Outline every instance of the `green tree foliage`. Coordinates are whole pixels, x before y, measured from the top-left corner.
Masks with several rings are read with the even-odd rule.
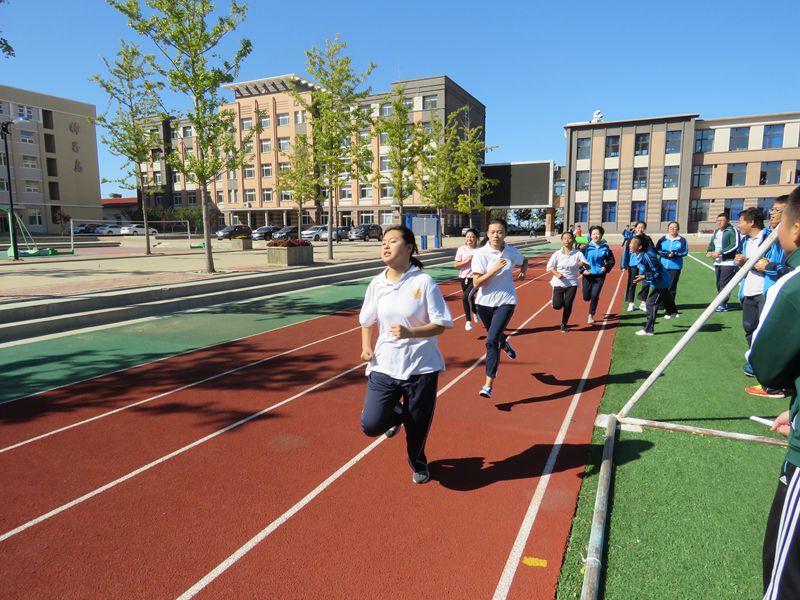
[[[113,64],[103,57],[108,77],[95,76],[91,77],[107,94],[109,102],[105,113],[92,120],[106,132],[100,137],[111,153],[125,159],[127,171],[115,181],[127,187],[133,187],[139,191],[144,203],[145,189],[141,165],[149,160],[152,149],[161,145],[161,140],[156,134],[149,132],[153,124],[159,124],[164,117],[159,96],[164,84],[156,80],[151,65],[154,58],[150,55],[143,55],[137,47],[123,41]],[[145,235],[146,244],[145,251],[148,256],[151,252],[149,235]],[[144,217],[145,232],[149,231],[146,211]]]
[[[421,195],[428,203],[436,208],[440,218],[443,209],[454,208],[458,190],[458,182],[455,175],[454,165],[456,148],[459,141],[459,129],[460,119],[465,107],[451,113],[445,121],[441,119],[432,111],[429,118],[430,132],[426,137],[425,144],[421,156]]]
[[[532,209],[528,208],[524,209],[517,209],[512,212],[518,223],[527,222],[530,227],[532,216]]]
[[[316,201],[319,187],[315,171],[313,158],[307,136],[299,133],[295,138],[294,145],[289,156],[289,167],[277,173],[276,191],[277,195],[284,191],[290,191],[292,195],[292,201],[296,205],[298,214],[298,238],[299,240],[302,223],[302,212],[304,206],[311,205]]]
[[[206,268],[209,273],[215,272],[211,243],[209,184],[218,174],[240,168],[247,159],[245,145],[261,128],[255,127],[237,143],[235,115],[232,111],[218,109],[226,101],[218,93],[222,85],[233,82],[239,71],[241,62],[251,53],[252,45],[249,40],[241,39],[232,57],[223,57],[220,53],[220,46],[225,36],[235,30],[246,14],[246,4],[231,0],[228,14],[215,16],[215,4],[210,0],[106,0],[126,16],[131,27],[140,34],[150,39],[160,52],[161,60],[154,63],[155,68],[173,90],[186,95],[191,101],[191,108],[185,116],[193,126],[196,144],[195,151],[184,156],[174,151],[166,156],[169,165],[197,184],[201,194],[201,206],[203,213],[203,232],[206,255]],[[143,3],[147,9],[147,15],[143,10]]]
[[[370,92],[370,88],[360,89],[375,66],[372,62],[360,76],[355,72],[350,58],[343,54],[347,45],[336,36],[333,41],[327,39],[323,50],[314,47],[306,52],[307,72],[316,84],[309,97],[295,85],[290,92],[311,117],[312,134],[309,140],[314,163],[314,170],[320,187],[328,189],[328,258],[333,259],[333,245],[334,207],[338,198],[340,185],[354,177],[363,182],[369,171],[367,163],[371,155],[359,132],[372,129],[369,107],[363,105]]]
[[[457,211],[467,214],[471,214],[473,210],[482,210],[483,206],[480,200],[480,195],[489,195],[498,181],[485,177],[479,166],[484,163],[485,153],[495,148],[487,146],[483,138],[483,127],[473,127],[470,122],[466,111],[460,124],[458,141],[454,153],[454,168],[458,191],[455,207]]]
[[[0,37],[0,54],[10,58],[11,57],[15,57],[15,53],[13,48],[5,37]],[[6,3],[6,0],[0,0],[0,4]]]

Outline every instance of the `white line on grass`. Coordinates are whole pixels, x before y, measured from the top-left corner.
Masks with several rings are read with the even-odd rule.
[[[606,329],[608,321],[608,314],[615,305],[617,297],[623,278],[621,274],[606,315],[599,332],[578,386],[563,420],[543,472],[539,479],[532,499],[508,558],[494,594],[493,600],[504,600],[508,594],[526,544],[531,532],[549,483],[550,476],[553,472],[565,438],[595,359],[602,337]]]
[[[713,272],[714,268],[714,267],[703,261],[702,261],[691,254],[687,254],[688,257],[694,260],[703,266],[708,268],[712,270]]]

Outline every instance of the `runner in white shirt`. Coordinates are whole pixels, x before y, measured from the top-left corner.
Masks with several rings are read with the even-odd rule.
[[[412,255],[418,252],[414,235],[407,227],[393,226],[384,231],[381,247],[381,258],[388,267],[369,284],[359,318],[362,329],[362,360],[368,361],[367,369],[368,383],[361,419],[362,430],[369,436],[394,436],[401,424],[405,425],[408,461],[413,471],[412,482],[419,484],[426,483],[430,478],[427,459],[424,450],[434,411],[437,392],[438,373],[446,368],[435,338],[453,325],[449,310],[435,280],[422,271],[422,263]],[[376,321],[379,326],[379,334],[374,350],[372,346],[372,330]]]
[[[463,307],[466,319],[465,328],[468,331],[472,329],[472,324],[473,316],[476,323],[478,322],[477,308],[474,305],[474,291],[473,282],[472,259],[473,255],[478,251],[478,240],[479,232],[473,228],[469,228],[465,235],[465,245],[459,247],[456,253],[454,265],[459,271],[459,278],[461,283]]]
[[[518,249],[504,242],[508,228],[505,220],[497,218],[490,221],[487,230],[487,243],[474,255],[472,260],[473,284],[477,291],[475,301],[479,316],[487,331],[486,342],[486,382],[478,394],[490,399],[499,361],[499,351],[501,347],[511,359],[516,358],[516,353],[509,343],[504,331],[512,316],[517,303],[516,291],[514,285],[514,266],[519,265],[520,269],[516,279],[524,280],[528,266],[527,261]]]
[[[550,257],[546,269],[553,274],[550,284],[553,288],[552,299],[552,307],[557,310],[563,310],[562,315],[561,332],[566,333],[568,329],[568,323],[579,282],[579,270],[582,264],[587,268],[591,266],[586,259],[582,252],[574,248],[575,244],[575,237],[570,231],[561,235],[562,247]]]

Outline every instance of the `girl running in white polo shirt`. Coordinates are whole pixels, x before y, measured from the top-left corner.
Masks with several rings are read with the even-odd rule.
[[[504,331],[510,321],[517,303],[517,297],[514,285],[514,267],[520,265],[520,270],[516,279],[524,280],[528,266],[527,261],[517,248],[504,242],[508,228],[505,220],[497,218],[490,220],[487,230],[487,243],[474,255],[472,260],[473,284],[477,291],[475,301],[479,316],[487,331],[486,342],[486,381],[479,393],[482,397],[490,398],[499,363],[499,351],[501,347],[511,359],[516,359],[516,353],[509,343]]]
[[[575,242],[574,235],[570,232],[566,232],[561,236],[562,248],[553,254],[547,264],[546,270],[554,275],[549,283],[553,286],[552,307],[557,310],[563,310],[561,328],[562,333],[566,333],[568,329],[568,323],[578,286],[579,268],[583,265],[587,268],[591,266],[586,259],[582,252],[574,248]]]
[[[453,325],[449,310],[435,280],[422,271],[422,263],[412,255],[418,252],[414,235],[407,227],[393,226],[384,232],[381,247],[381,258],[388,267],[369,284],[359,318],[362,329],[362,360],[368,361],[367,369],[368,383],[361,419],[362,430],[369,436],[393,436],[401,424],[405,425],[408,460],[413,472],[412,483],[423,484],[430,479],[427,460],[424,450],[434,411],[437,392],[438,373],[446,368],[435,338]],[[377,321],[380,333],[373,350],[372,344],[372,329]]]
[[[478,240],[479,232],[473,228],[469,228],[465,235],[465,245],[459,247],[456,253],[454,265],[459,271],[459,278],[461,283],[462,293],[462,302],[466,320],[464,328],[468,331],[472,329],[473,314],[476,324],[478,321],[477,310],[474,305],[473,286],[472,256],[478,251]]]

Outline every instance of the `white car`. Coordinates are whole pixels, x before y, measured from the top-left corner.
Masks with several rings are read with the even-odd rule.
[[[128,225],[126,226],[122,226],[120,230],[120,234],[125,235],[145,235],[145,229],[143,225]],[[158,234],[157,230],[153,228],[149,228],[149,235],[154,236]]]
[[[327,231],[327,225],[317,225],[311,227],[308,229],[301,231],[301,239],[308,240],[319,241],[323,232],[323,231]]]
[[[117,225],[101,225],[95,229],[94,233],[98,235],[117,235],[121,234],[121,227]]]

